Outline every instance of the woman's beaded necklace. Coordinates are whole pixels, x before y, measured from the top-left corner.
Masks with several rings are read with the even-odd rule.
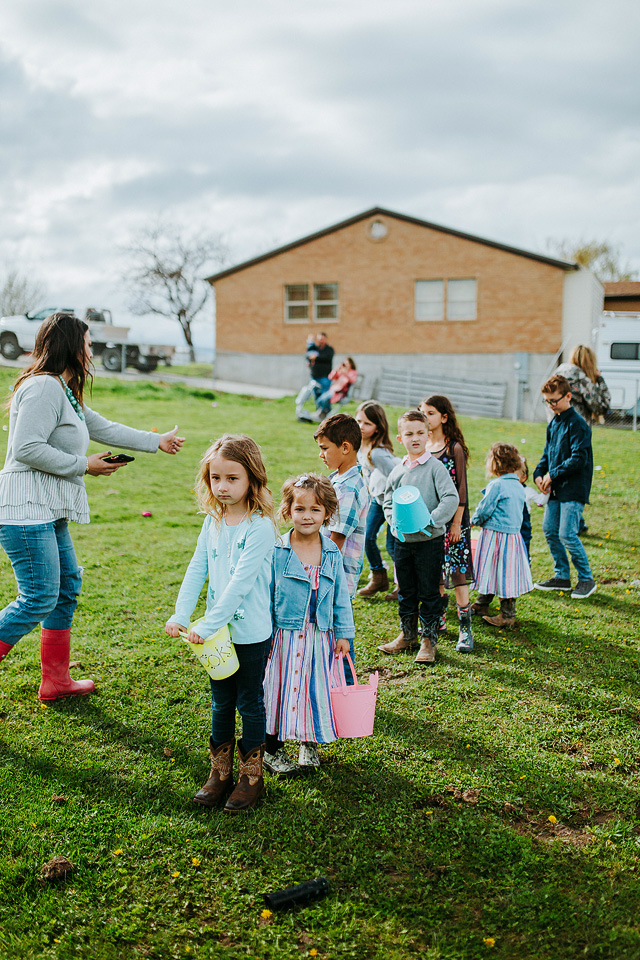
[[[62,376],[58,376],[67,397],[79,418],[83,421],[85,420],[85,416],[83,412],[82,407],[76,398],[68,385],[64,380]]]

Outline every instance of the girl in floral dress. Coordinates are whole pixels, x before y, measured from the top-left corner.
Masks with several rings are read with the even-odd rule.
[[[332,669],[339,654],[349,653],[349,641],[355,634],[352,609],[340,551],[330,539],[322,535],[321,528],[329,522],[338,508],[337,497],[329,478],[310,474],[287,480],[283,486],[279,517],[294,526],[275,547],[273,561],[272,596],[273,639],[264,682],[267,730],[264,766],[272,773],[282,776],[295,775],[299,767],[319,767],[317,743],[329,743],[337,738],[330,698]],[[298,766],[289,760],[284,744],[289,739],[299,741]]]
[[[456,648],[458,652],[469,653],[473,651],[474,641],[471,626],[471,612],[469,602],[469,585],[474,579],[471,545],[467,484],[467,464],[469,453],[452,404],[446,396],[434,395],[420,403],[420,410],[426,416],[429,426],[429,437],[427,449],[446,466],[457,489],[460,504],[448,526],[445,536],[445,556],[440,591],[443,597],[444,610],[441,619],[440,632],[446,632],[446,607],[448,603],[447,590],[454,586],[458,614],[459,634]]]

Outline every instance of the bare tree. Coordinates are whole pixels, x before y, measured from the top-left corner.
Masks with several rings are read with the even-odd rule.
[[[122,251],[128,260],[122,277],[133,292],[132,311],[139,315],[151,313],[176,320],[180,326],[189,349],[191,363],[195,360],[192,332],[192,324],[207,302],[212,290],[203,278],[216,267],[223,266],[227,256],[227,246],[219,235],[201,233],[187,236],[172,224],[160,222],[146,228]]]
[[[7,274],[4,284],[0,292],[0,315],[5,316],[24,314],[41,306],[43,301],[47,294],[46,284],[36,279],[31,279],[21,273],[16,269],[11,269]]]
[[[577,241],[549,239],[548,246],[551,250],[564,259],[576,262],[592,271],[601,282],[633,280],[638,272],[630,269],[629,265],[622,263],[620,249],[607,242],[581,240]]]

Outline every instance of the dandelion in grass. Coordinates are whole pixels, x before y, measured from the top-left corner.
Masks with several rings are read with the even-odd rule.
[[[494,937],[486,937],[482,939],[486,947],[494,947],[496,942]]]
[[[178,871],[174,871],[171,875],[172,878],[179,878],[181,875],[182,874]]]
[[[309,956],[311,957],[315,957],[318,956],[318,950],[314,948],[312,948],[309,952]]]
[[[552,823],[550,824],[555,824],[557,823],[557,819],[554,815],[550,815],[548,818],[548,822]]]
[[[123,851],[121,848],[119,848],[113,851],[114,856],[118,856],[122,855]]]
[[[267,909],[263,909],[260,915],[262,919],[269,919],[272,915],[272,911],[271,911]]]
[[[615,765],[619,765],[621,762],[620,758],[616,757],[614,759],[614,763]]]

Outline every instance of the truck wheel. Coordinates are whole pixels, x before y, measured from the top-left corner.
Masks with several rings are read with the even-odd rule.
[[[157,369],[158,365],[158,359],[152,357],[145,360],[141,359],[136,363],[136,367],[139,371],[144,373],[153,372]]]
[[[102,364],[105,369],[111,372],[122,372],[122,352],[120,349],[112,348],[106,348],[102,355]]]
[[[16,360],[23,352],[14,333],[8,333],[3,335],[0,341],[0,351],[5,359],[10,360]]]

